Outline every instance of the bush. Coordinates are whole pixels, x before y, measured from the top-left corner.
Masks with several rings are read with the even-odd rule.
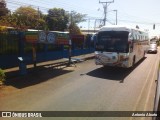
[[[4,82],[5,80],[5,76],[6,78],[5,73],[1,68],[0,71],[0,82]]]

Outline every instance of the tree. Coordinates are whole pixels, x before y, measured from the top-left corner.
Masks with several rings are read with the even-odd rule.
[[[9,12],[8,8],[6,8],[6,4],[5,0],[0,0],[0,17],[7,15]]]
[[[0,26],[10,26],[14,27],[15,26],[15,22],[13,22],[13,19],[11,15],[7,15],[2,17],[1,16],[0,22]]]
[[[78,28],[77,24],[73,23],[69,25],[69,31],[71,35],[78,34],[82,34],[79,27]]]
[[[81,22],[84,22],[85,20],[86,14],[84,14],[78,13],[74,11],[73,12],[72,10],[70,14],[69,12],[70,18],[71,23],[76,23],[77,24]]]
[[[40,11],[36,10],[30,6],[26,6],[28,7],[21,7],[16,10],[12,15],[12,18],[14,18],[14,22],[15,20],[17,26],[21,28],[28,29],[26,28],[35,29],[43,29],[44,27],[45,21],[42,17],[41,19],[42,13]]]
[[[50,9],[48,12],[48,14],[46,20],[49,30],[56,31],[65,31],[63,30],[67,29],[67,24],[69,20],[68,16],[65,11],[64,9],[58,8],[52,8],[54,9]]]
[[[81,14],[74,11],[71,11],[73,12],[69,13],[70,18],[70,22],[69,27],[70,34],[81,34],[80,28],[76,25],[79,23],[85,21],[85,19],[84,19],[86,16],[86,14]]]

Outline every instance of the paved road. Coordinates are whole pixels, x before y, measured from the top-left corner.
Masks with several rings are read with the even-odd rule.
[[[53,68],[49,66],[45,66],[46,69],[44,69],[31,75],[27,76],[20,80],[15,81],[20,84],[11,83],[5,88],[0,92],[0,111],[12,111],[10,110],[17,111],[142,111],[146,110],[151,111],[153,110],[154,98],[156,86],[157,66],[158,68],[159,54],[147,54],[145,59],[138,63],[134,69],[130,69],[128,70],[120,68],[104,68],[101,66],[97,66],[94,64],[94,60],[90,60],[77,64],[77,67],[69,67]],[[117,120],[142,119],[140,118],[121,118],[123,117],[115,118],[111,117],[101,118],[75,118],[47,118],[45,119],[60,120],[110,120]],[[146,120],[151,118],[145,118]]]

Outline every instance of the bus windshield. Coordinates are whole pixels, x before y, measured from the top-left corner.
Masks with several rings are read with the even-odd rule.
[[[128,38],[129,32],[125,31],[101,31],[103,32],[99,32],[97,38],[97,40],[96,51],[100,51],[113,52],[118,52],[127,53],[129,51]]]

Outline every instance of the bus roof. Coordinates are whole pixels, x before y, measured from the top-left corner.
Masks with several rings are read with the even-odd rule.
[[[124,31],[131,32],[133,30],[144,32],[144,31],[139,29],[126,26],[123,26],[113,25],[111,26],[104,26],[98,31]]]
[[[104,26],[98,31],[126,31],[130,32],[130,29],[128,27],[122,26]]]

